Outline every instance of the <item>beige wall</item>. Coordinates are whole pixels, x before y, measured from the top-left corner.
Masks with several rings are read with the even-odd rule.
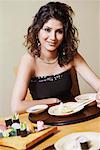
[[[49,1],[43,0],[0,0],[0,117],[2,117],[10,114],[10,105],[11,95],[15,80],[14,69],[18,64],[22,55],[23,55],[26,50],[24,46],[23,47],[24,38],[23,38],[26,33],[27,27],[30,25],[32,18],[40,6],[44,4]],[[100,52],[99,48],[100,48],[99,42],[100,32],[99,28],[100,24],[100,19],[99,21],[100,15],[99,9],[100,5],[100,1],[98,0],[61,0],[61,2],[66,2],[70,5],[71,5],[74,10],[76,14],[75,18],[74,19],[75,24],[76,24],[80,34],[80,44],[79,51],[84,57],[95,72],[99,75],[100,71]],[[81,90],[81,93],[90,92],[94,90],[89,86],[79,77],[80,86]]]
[[[100,74],[100,0],[99,1],[99,76]]]

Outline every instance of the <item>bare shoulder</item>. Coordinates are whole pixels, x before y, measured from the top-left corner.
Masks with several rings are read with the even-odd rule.
[[[73,62],[73,66],[76,67],[81,64],[84,63],[85,63],[85,61],[83,57],[82,58],[81,54],[77,53],[74,57]]]
[[[79,60],[83,60],[83,58],[80,53],[77,53],[74,58],[75,61]]]
[[[24,71],[25,70],[30,71],[34,72],[33,71],[35,67],[35,61],[33,56],[31,56],[28,52],[26,53],[22,56],[19,66],[19,69]]]
[[[28,65],[32,65],[33,67],[34,61],[35,61],[33,55],[32,57],[29,53],[25,53],[22,57],[21,60],[21,64]]]
[[[21,61],[30,62],[30,63],[34,63],[34,57],[30,54],[28,52],[26,53],[22,56],[22,57]]]

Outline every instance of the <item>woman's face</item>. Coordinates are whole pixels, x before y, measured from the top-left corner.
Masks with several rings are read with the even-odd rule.
[[[63,25],[60,21],[53,18],[52,17],[49,21],[48,19],[48,23],[47,21],[40,30],[38,34],[38,37],[41,44],[41,51],[43,50],[54,51],[58,48],[61,43],[63,39],[64,34]]]

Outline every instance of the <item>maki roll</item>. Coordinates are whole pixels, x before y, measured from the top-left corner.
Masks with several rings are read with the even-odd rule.
[[[12,128],[9,132],[9,135],[10,137],[15,136],[17,135],[16,130]]]
[[[12,124],[12,118],[6,118],[5,121],[6,127],[13,125]]]
[[[16,133],[13,128],[10,128],[2,132],[3,137],[9,137],[17,135],[16,134]]]
[[[79,143],[82,150],[89,150],[90,146],[90,142],[88,141],[86,137],[81,136],[81,137],[78,138],[78,143]]]
[[[16,132],[16,135],[19,136],[20,134],[20,123],[14,123],[13,122],[12,127]]]
[[[14,124],[15,123],[20,123],[19,118],[19,114],[14,114],[12,118]]]
[[[26,123],[21,123],[20,126],[20,133],[21,137],[23,137],[27,136],[28,132],[27,131],[27,127]]]

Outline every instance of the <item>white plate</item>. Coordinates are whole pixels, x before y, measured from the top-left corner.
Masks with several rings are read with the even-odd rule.
[[[61,116],[69,115],[77,112],[83,109],[85,107],[81,105],[80,107],[79,104],[80,103],[74,102],[66,102],[68,103],[63,103],[61,106],[61,104],[54,106],[50,107],[48,110],[48,112],[50,115]]]
[[[81,102],[91,100],[89,101],[96,100],[96,93],[87,93],[85,94],[79,95],[75,97],[75,99],[77,102]]]
[[[89,141],[90,141],[91,148],[88,149],[91,150],[99,150],[100,148],[100,133],[94,132],[79,132],[77,133],[73,133],[63,137],[57,141],[54,145],[56,149],[57,150],[82,150],[78,147],[77,146],[77,140],[76,139],[81,136],[84,137]]]
[[[31,113],[37,114],[42,112],[48,108],[48,105],[44,105],[40,104],[42,105],[36,105],[31,107],[26,110],[26,112]]]

